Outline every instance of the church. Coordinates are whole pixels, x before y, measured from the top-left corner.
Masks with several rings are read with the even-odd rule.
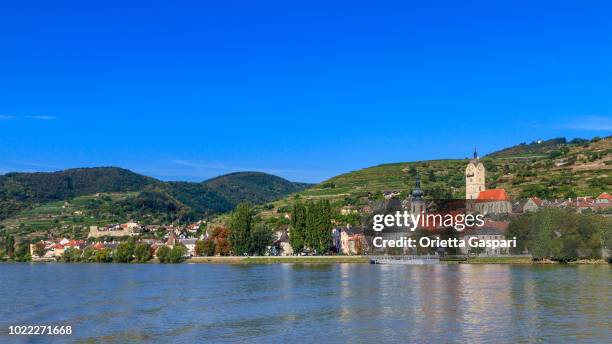
[[[472,160],[471,158],[465,170],[466,186],[466,199],[477,199],[480,192],[485,190],[485,169],[484,165],[480,160],[476,151],[475,150]]]
[[[465,170],[466,190],[465,194],[466,200],[473,205],[473,209],[480,213],[510,213],[512,208],[509,196],[503,188],[487,190],[485,186],[485,178],[486,170],[484,165],[480,160],[475,150],[473,157],[469,162]]]

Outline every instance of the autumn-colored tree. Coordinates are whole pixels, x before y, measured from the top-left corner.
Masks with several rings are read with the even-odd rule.
[[[229,230],[227,228],[223,227],[217,227],[213,230],[212,235],[213,239],[221,238],[225,238],[227,239],[229,234]]]
[[[46,250],[44,242],[41,241],[41,242],[36,243],[34,247],[34,252],[38,257],[42,257],[46,254],[47,250]]]
[[[215,241],[215,255],[223,256],[227,256],[231,255],[231,246],[229,241],[225,238],[217,238]]]

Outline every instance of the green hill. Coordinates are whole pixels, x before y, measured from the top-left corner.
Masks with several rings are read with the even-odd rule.
[[[206,181],[203,184],[211,190],[235,204],[245,201],[256,203],[263,203],[272,201],[280,198],[293,192],[299,191],[312,185],[305,183],[293,183],[279,177],[263,173],[253,172],[238,172],[220,176]]]
[[[234,173],[198,183],[188,182],[164,182],[123,169],[110,167],[102,168],[84,168],[48,173],[10,173],[0,177],[0,228],[23,236],[52,230],[63,233],[77,231],[80,237],[89,225],[99,225],[136,219],[144,223],[189,222],[232,210],[238,202],[246,201],[258,204],[267,202],[304,189],[308,184],[291,182],[279,177],[263,173],[251,172]]]
[[[486,168],[486,188],[505,188],[513,198],[536,196],[549,199],[598,194],[605,191],[612,192],[612,137],[601,139],[567,141],[563,138],[529,144],[522,144],[487,155],[482,160]],[[364,203],[369,199],[380,197],[383,191],[399,191],[405,194],[412,189],[417,171],[421,176],[422,186],[426,196],[433,198],[455,197],[462,199],[465,195],[465,184],[464,173],[468,159],[455,159],[453,160],[437,160],[384,164],[347,173],[334,177],[299,193],[275,202],[277,208],[291,204],[296,197],[303,199],[319,199],[323,198],[348,204],[353,203]]]
[[[489,157],[499,158],[508,157],[522,157],[545,156],[556,150],[562,150],[570,147],[583,145],[589,142],[588,140],[578,138],[568,142],[566,138],[563,137],[559,138],[555,138],[547,140],[539,140],[529,143],[523,143],[494,152],[487,155]]]
[[[99,168],[81,168],[49,173],[10,173],[0,176],[0,220],[14,215],[20,211],[47,202],[70,199],[74,197],[101,192],[120,192],[139,191],[150,185],[161,183],[153,178],[140,175],[125,169],[110,167],[101,167]]]

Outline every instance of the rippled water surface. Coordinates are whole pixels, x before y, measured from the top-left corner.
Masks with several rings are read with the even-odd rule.
[[[364,342],[482,342],[508,343],[523,342],[609,342],[612,337],[612,269],[607,266],[551,266],[461,265],[414,266],[346,264],[330,265],[158,265],[0,264],[0,342],[107,342],[111,343],[154,342],[166,343],[221,342],[309,343]],[[74,333],[68,337],[7,336],[8,325],[59,325],[72,325]]]

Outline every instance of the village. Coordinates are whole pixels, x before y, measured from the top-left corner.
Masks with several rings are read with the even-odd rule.
[[[93,257],[95,252],[105,252],[103,260],[110,260],[113,251],[126,240],[145,245],[150,251],[151,258],[158,257],[159,249],[163,247],[170,249],[180,248],[184,259],[203,256],[229,256],[234,254],[228,239],[228,229],[202,220],[185,225],[172,224],[146,225],[131,220],[125,223],[118,223],[101,226],[90,226],[87,240],[77,240],[69,238],[48,239],[30,244],[30,254],[33,261],[45,261],[62,260],[68,252],[88,252]],[[513,217],[547,208],[574,209],[576,213],[591,212],[606,214],[612,213],[612,196],[605,192],[595,196],[586,196],[557,200],[546,200],[535,197],[512,201],[504,189],[485,189],[485,167],[475,153],[465,169],[466,196],[460,206],[463,211],[485,215],[482,226],[468,228],[457,232],[458,238],[467,242],[472,238],[476,240],[506,240],[509,225]],[[325,255],[411,254],[449,254],[445,250],[391,249],[378,249],[372,245],[373,234],[367,220],[376,213],[406,210],[415,213],[427,210],[436,201],[426,200],[420,185],[420,179],[417,173],[414,187],[405,199],[400,199],[401,190],[383,191],[383,202],[369,202],[363,206],[346,205],[334,210],[341,216],[332,219],[331,244]],[[273,256],[318,255],[315,251],[306,248],[297,253],[290,243],[292,212],[288,210],[280,215],[284,222],[273,228],[271,239],[263,255]],[[403,229],[387,229],[381,235],[384,240],[391,241],[415,235],[435,237],[446,235],[444,225],[425,226],[416,232]],[[474,250],[469,247],[463,247],[452,254],[491,256],[507,255],[511,253],[507,247],[487,247]],[[352,224],[338,219],[344,216],[359,217],[360,223]]]

